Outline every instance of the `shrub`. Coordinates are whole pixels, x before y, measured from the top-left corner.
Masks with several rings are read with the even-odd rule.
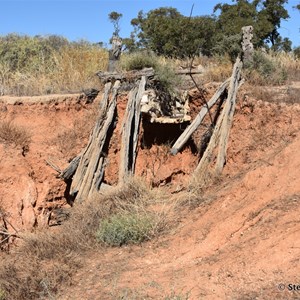
[[[299,59],[300,59],[300,46],[299,46],[295,48],[294,47],[293,52],[295,57]]]
[[[20,126],[15,124],[11,121],[4,121],[0,122],[0,142],[12,145],[28,148],[31,140],[31,136],[29,132],[24,128]]]
[[[122,70],[130,71],[135,70],[141,70],[144,68],[153,68],[155,71],[157,81],[159,81],[160,88],[165,90],[171,93],[174,91],[174,87],[178,85],[179,81],[175,73],[175,69],[171,60],[167,60],[162,57],[159,57],[154,54],[150,52],[144,51],[140,51],[132,53],[123,55],[122,54],[119,66]]]
[[[120,68],[123,70],[129,71],[134,70],[141,70],[144,68],[149,68],[151,67],[155,69],[158,65],[159,64],[158,59],[158,57],[145,51],[141,51],[137,52],[134,52],[130,54],[126,54],[122,55],[119,64]]]
[[[98,241],[102,242],[110,246],[120,246],[128,244],[138,244],[142,242],[151,238],[155,229],[155,225],[153,222],[153,217],[149,214],[145,214],[139,215],[135,213],[127,213],[125,214],[119,213],[101,221],[99,230],[97,232],[97,237]]]
[[[260,51],[255,51],[253,57],[253,61],[249,63],[245,64],[245,71],[246,69],[245,75],[249,83],[257,85],[267,85],[269,84],[274,85],[278,85],[282,84],[286,81],[287,77],[287,72],[283,67],[278,59]]]

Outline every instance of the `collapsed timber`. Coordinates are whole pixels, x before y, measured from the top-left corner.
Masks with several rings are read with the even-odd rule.
[[[226,154],[229,135],[235,109],[237,91],[242,82],[241,77],[242,61],[238,58],[233,68],[232,77],[223,82],[211,99],[203,106],[195,119],[190,123],[189,106],[188,97],[164,97],[153,89],[154,72],[148,69],[135,73],[134,85],[129,93],[125,115],[122,122],[120,160],[118,174],[118,184],[122,185],[135,175],[135,166],[137,154],[140,146],[139,139],[142,119],[146,119],[152,123],[172,124],[181,123],[190,124],[179,137],[171,148],[171,154],[176,155],[186,144],[195,130],[199,127],[204,118],[214,106],[218,106],[212,123],[209,127],[209,134],[206,147],[201,156],[200,161],[193,174],[201,179],[211,168],[211,164],[215,161],[214,172],[220,175],[226,161]],[[99,78],[105,82],[103,97],[100,103],[99,112],[96,124],[90,136],[88,144],[82,152],[74,158],[66,169],[60,172],[60,177],[66,181],[71,181],[70,194],[78,203],[83,201],[107,186],[104,182],[104,177],[109,143],[117,123],[116,110],[119,92],[126,81],[126,75],[113,73],[98,73]],[[218,146],[216,161],[213,158],[214,152]]]

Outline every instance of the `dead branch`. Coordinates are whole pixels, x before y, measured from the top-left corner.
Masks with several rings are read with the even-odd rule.
[[[45,159],[47,165],[48,165],[58,173],[61,174],[62,172],[62,171],[49,157],[46,161]]]

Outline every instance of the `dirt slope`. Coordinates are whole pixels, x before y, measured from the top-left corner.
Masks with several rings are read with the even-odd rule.
[[[188,294],[190,299],[300,299],[300,294],[287,290],[288,284],[299,284],[299,258],[300,168],[300,109],[300,105],[275,104],[249,99],[241,93],[230,138],[228,158],[222,179],[203,195],[203,201],[198,208],[190,210],[186,204],[176,208],[172,230],[156,240],[142,245],[100,250],[81,258],[84,266],[74,277],[73,285],[62,290],[58,299],[164,299],[169,295],[184,296]],[[76,95],[59,99],[50,97],[48,103],[36,99],[31,103],[6,99],[0,102],[0,121],[8,120],[27,129],[32,135],[29,151],[24,155],[21,148],[0,144],[0,203],[18,229],[31,229],[35,226],[48,226],[51,220],[51,214],[56,208],[68,206],[65,196],[66,184],[55,177],[57,173],[44,162],[51,156],[60,167],[65,167],[70,159],[84,146],[93,118],[93,105],[87,104]],[[164,186],[167,192],[182,188],[197,162],[197,158],[188,147],[178,156],[174,157],[166,155],[168,148],[154,146],[149,149],[140,149],[137,165],[137,173],[153,181],[153,174],[157,175],[157,185]],[[117,135],[111,142],[109,167],[106,176],[107,183],[115,183],[117,171],[119,143]],[[126,97],[118,105],[119,125],[125,107]],[[185,194],[170,195],[174,202]],[[287,285],[285,291],[277,290],[280,283]],[[171,177],[172,183],[171,188],[168,181]],[[195,108],[201,103],[196,101]],[[163,156],[164,160],[157,158]]]
[[[251,100],[241,101],[236,115],[229,148],[229,157],[222,182],[204,195],[203,203],[195,210],[191,211],[180,206],[177,211],[180,223],[175,229],[160,239],[137,246],[109,249],[93,252],[82,258],[85,266],[75,277],[73,286],[61,292],[59,299],[176,299],[170,297],[177,295],[184,299],[187,294],[192,299],[300,299],[300,292],[288,290],[289,285],[299,285],[300,253],[300,224],[299,220],[300,208],[300,159],[299,155],[300,143],[300,128],[299,105],[274,104]],[[282,284],[286,289],[281,292]]]

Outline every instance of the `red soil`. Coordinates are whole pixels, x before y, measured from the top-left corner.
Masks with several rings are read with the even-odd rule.
[[[189,295],[189,299],[300,299],[300,293],[287,290],[288,284],[299,284],[299,249],[300,179],[299,175],[300,165],[299,151],[300,147],[300,105],[272,104],[245,98],[241,94],[230,137],[227,162],[221,180],[203,195],[203,202],[193,211],[182,205],[176,209],[176,227],[164,236],[142,245],[100,250],[82,258],[85,266],[75,275],[73,285],[61,292],[59,299],[117,299],[127,294],[127,299],[164,299],[169,295]],[[10,215],[10,220],[17,229],[27,229],[48,224],[49,215],[54,208],[68,205],[64,195],[66,184],[55,177],[56,172],[44,162],[51,156],[55,163],[62,168],[68,165],[68,159],[77,154],[84,145],[84,140],[71,149],[63,150],[57,140],[58,134],[67,128],[73,129],[75,121],[86,120],[95,104],[88,105],[73,96],[64,100],[56,100],[47,104],[38,103],[15,105],[0,101],[0,120],[11,120],[32,132],[32,140],[29,151],[24,157],[20,149],[0,144],[0,162],[1,166],[0,181],[0,204]],[[176,156],[168,156],[168,147],[155,145],[150,148],[140,149],[137,164],[137,174],[146,178],[155,185],[170,185],[169,192],[185,186],[198,160],[188,147]],[[120,98],[118,107],[119,121],[110,146],[109,165],[104,178],[108,183],[115,184],[117,179],[118,153],[120,146],[120,126],[126,103],[126,96]],[[280,283],[287,285],[284,291],[277,289]]]

